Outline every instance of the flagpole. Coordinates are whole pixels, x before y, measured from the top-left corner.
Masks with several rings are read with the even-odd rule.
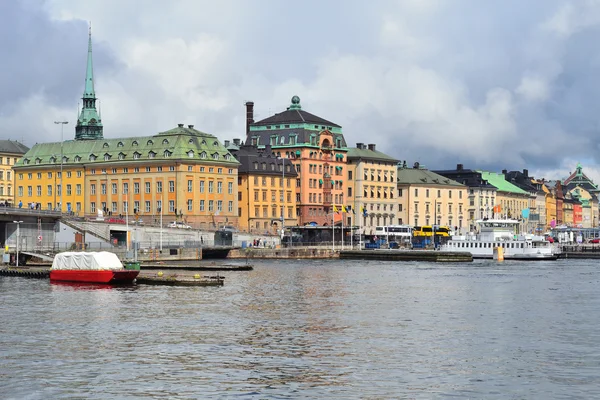
[[[334,237],[334,231],[335,227],[334,222],[334,217],[335,213],[332,208],[332,251],[335,252]]]
[[[363,222],[361,217],[363,212],[362,205],[359,209],[359,250],[362,250],[362,222]]]
[[[342,232],[341,239],[341,249],[344,250],[344,207],[342,204],[341,208],[342,207],[341,213],[342,217],[341,222],[342,222],[341,226],[342,226],[341,234]]]
[[[355,250],[353,248],[353,217],[352,213],[350,213],[351,221],[350,231],[351,235],[351,250]],[[352,210],[353,212],[353,209]]]

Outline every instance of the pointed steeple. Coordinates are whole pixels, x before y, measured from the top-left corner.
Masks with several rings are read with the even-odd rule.
[[[77,123],[75,140],[97,139],[103,139],[103,128],[100,116],[96,108],[96,98],[94,86],[93,73],[92,48],[91,29],[90,24],[88,39],[88,45],[87,64],[84,91],[82,99],[83,103],[81,111]]]

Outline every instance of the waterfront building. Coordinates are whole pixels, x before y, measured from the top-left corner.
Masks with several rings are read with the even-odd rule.
[[[362,232],[366,234],[374,234],[376,226],[381,226],[399,224],[401,225],[408,222],[399,217],[398,210],[399,205],[395,195],[397,190],[397,160],[377,150],[375,144],[357,143],[355,148],[348,148],[347,157],[348,166],[346,183],[347,187],[347,199],[345,204],[351,207],[350,212],[346,214],[345,226],[353,225],[362,227]]]
[[[534,179],[530,177],[527,169],[523,169],[522,171],[511,171],[503,170],[502,173],[507,181],[521,189],[529,194],[528,203],[526,212],[521,211],[519,218],[523,218],[525,221],[525,231],[533,234],[536,230],[541,231],[540,222],[540,216],[542,211],[545,212],[545,202],[541,201],[544,197],[543,192],[535,183]],[[543,210],[539,207],[543,204],[544,205]],[[537,198],[539,194],[540,199]]]
[[[597,203],[598,201],[596,196],[580,186],[575,186],[566,193],[576,200],[581,204],[581,227],[586,228],[590,228],[594,227],[595,215],[594,210],[597,210]],[[576,216],[574,216],[574,223],[576,223]]]
[[[496,187],[490,184],[482,178],[481,173],[475,170],[464,168],[463,164],[457,164],[457,168],[453,170],[439,170],[434,172],[445,177],[465,185],[468,189],[468,202],[466,206],[467,213],[466,218],[468,222],[468,230],[473,232],[476,228],[475,221],[486,218],[491,218],[493,215],[493,209],[496,203]]]
[[[496,206],[500,206],[494,214],[494,217],[501,218],[511,218],[520,220],[520,232],[526,231],[526,224],[524,219],[522,218],[523,210],[529,210],[529,202],[530,194],[509,182],[505,178],[504,174],[485,171],[479,171],[483,179],[496,187]]]
[[[274,154],[270,146],[260,149],[254,146],[240,144],[236,138],[232,147],[227,140],[225,144],[230,151],[240,164],[238,171],[238,204],[239,230],[263,234],[276,234],[281,232],[283,222],[285,227],[295,226],[298,224],[296,214],[296,182],[297,174],[291,160],[279,157]]]
[[[20,159],[29,149],[28,147],[17,141],[9,140],[0,140],[0,203],[6,204],[7,203],[12,205],[14,201],[14,197],[15,193],[14,188],[14,179],[15,177],[13,169]]]
[[[582,189],[582,193],[585,193],[583,199],[587,200],[588,205],[582,203],[582,208],[587,208],[589,205],[589,220],[587,223],[585,217],[587,213],[582,210],[583,218],[582,225],[590,225],[594,227],[598,226],[598,211],[600,192],[600,188],[583,171],[583,169],[580,163],[578,163],[575,170],[568,178],[564,180],[565,192],[573,192],[573,189],[578,188]]]
[[[254,123],[254,102],[246,102],[246,143],[260,149],[270,145],[273,152],[277,155],[291,160],[297,173],[295,193],[296,199],[296,214],[299,224],[326,225],[341,223],[342,214],[333,212],[333,206],[340,207],[348,201],[345,195],[346,186],[346,160],[347,149],[341,126],[303,110],[298,96],[293,96],[290,106],[284,111]]]
[[[547,181],[543,181],[542,189],[546,195],[545,200],[546,198],[546,229],[548,230],[556,226],[557,216],[556,200],[554,192],[551,189],[551,187]]]
[[[151,136],[104,139],[100,116],[96,108],[96,94],[94,88],[91,39],[91,34],[89,38],[86,74],[82,107],[75,130],[75,139],[54,143],[38,143],[31,148],[15,166],[17,193],[15,202],[40,204],[43,209],[57,209],[82,216],[112,215],[113,217],[137,214],[147,222],[158,222],[162,213],[165,221],[180,220],[199,228],[216,227],[220,225],[237,225],[237,171],[238,163],[216,137],[198,130],[192,125],[179,124],[176,128]]]
[[[462,184],[420,166],[418,162],[414,164],[412,168],[407,167],[405,161],[398,169],[397,173],[398,205],[397,217],[407,224],[414,226],[421,226],[442,225],[447,226],[461,233],[468,231],[466,211],[469,203],[468,187]]]

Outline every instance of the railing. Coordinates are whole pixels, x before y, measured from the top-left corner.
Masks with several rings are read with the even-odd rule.
[[[48,210],[36,209],[32,209],[29,207],[21,207],[23,208],[15,207],[8,207],[0,205],[0,213],[9,214],[15,214],[19,215],[26,214],[36,215],[51,216],[57,216],[66,215],[66,213],[61,213],[60,211]]]

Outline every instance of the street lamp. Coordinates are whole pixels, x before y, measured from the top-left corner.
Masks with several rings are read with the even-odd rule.
[[[16,267],[20,266],[19,265],[19,251],[20,233],[20,224],[24,222],[22,221],[13,221],[13,223],[17,224],[17,233],[16,252]]]
[[[63,203],[63,157],[64,159],[63,152],[63,141],[64,125],[69,123],[67,122],[69,121],[54,121],[55,124],[60,124],[61,126],[61,154],[60,171],[61,175],[60,182],[61,191],[60,198],[60,211],[62,215]]]

